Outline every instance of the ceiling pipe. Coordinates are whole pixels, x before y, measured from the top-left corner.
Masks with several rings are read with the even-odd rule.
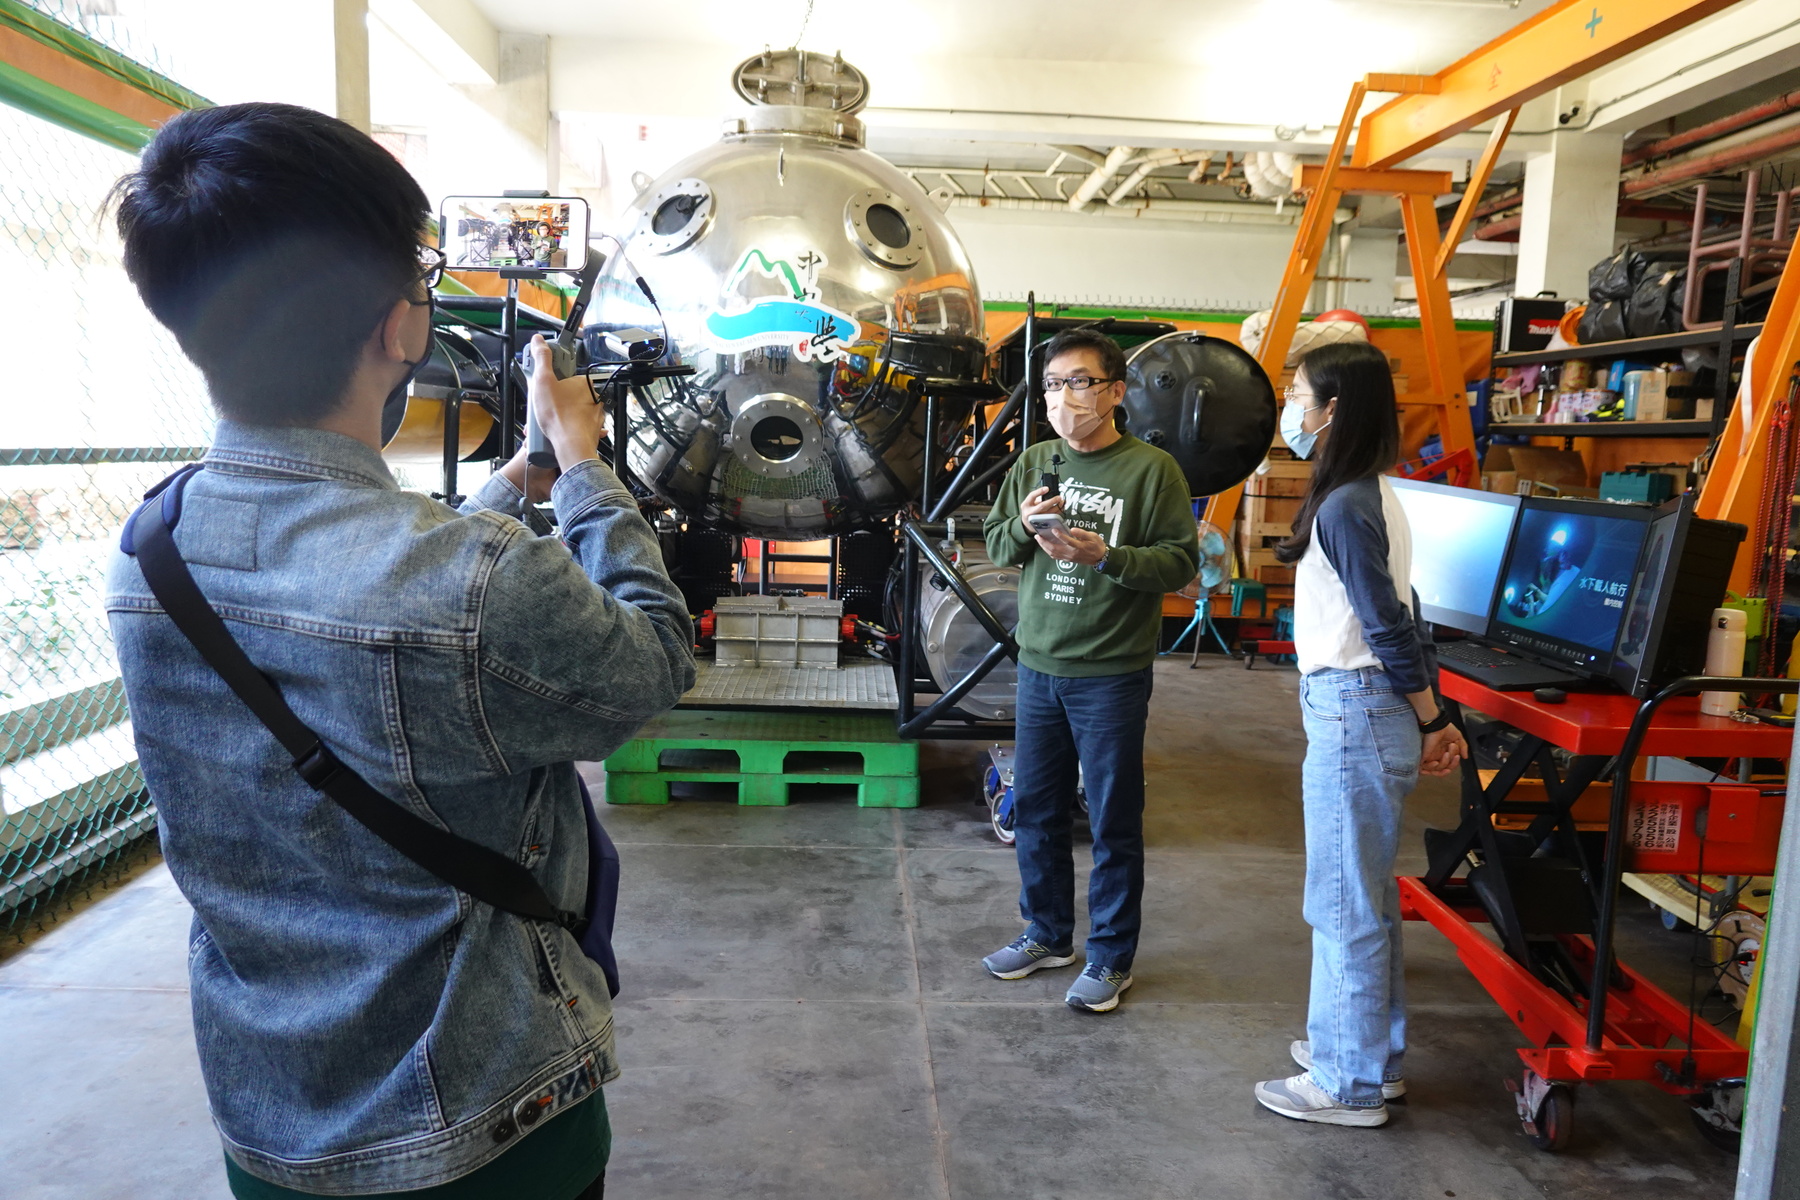
[[[1292,206],[1285,212],[1277,212],[1272,206],[1225,201],[1139,199],[1125,201],[1116,206],[1097,206],[1087,211],[1087,215],[1131,219],[1162,219],[1196,221],[1211,223],[1293,226],[1303,212],[1301,206]],[[1042,212],[1068,212],[1068,204],[1055,200],[988,197],[961,194],[948,197],[948,208],[979,208]],[[1355,214],[1348,208],[1338,208],[1333,215],[1333,224],[1342,224]]]
[[[1074,211],[1081,211],[1119,171],[1135,152],[1134,148],[1129,146],[1116,146],[1107,155],[1103,163],[1095,168],[1069,199],[1066,207]]]
[[[1627,168],[1670,155],[1795,111],[1800,111],[1800,90],[1796,90],[1678,134],[1647,143],[1624,153],[1621,166]]]
[[[1665,166],[1628,180],[1621,186],[1621,195],[1627,198],[1644,196],[1671,189],[1687,182],[1770,158],[1788,150],[1800,147],[1800,125],[1767,136],[1708,154],[1691,157],[1680,162]]]
[[[1152,153],[1140,160],[1131,174],[1109,194],[1107,201],[1109,205],[1117,206],[1148,176],[1156,169],[1165,166],[1189,163],[1203,157],[1209,161],[1211,156],[1209,152],[1169,150]]]

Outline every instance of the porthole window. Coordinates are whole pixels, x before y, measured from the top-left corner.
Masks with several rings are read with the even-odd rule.
[[[865,189],[852,195],[845,209],[846,234],[870,260],[880,265],[896,269],[910,268],[921,260],[924,253],[924,228],[915,206],[898,195],[884,189]]]
[[[697,241],[708,228],[713,210],[713,196],[710,188],[698,178],[687,178],[670,182],[645,199],[631,248],[663,256],[683,249]]]

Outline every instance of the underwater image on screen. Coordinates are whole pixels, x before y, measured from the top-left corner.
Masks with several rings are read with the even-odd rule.
[[[1598,515],[1528,508],[1521,514],[1495,615],[1505,625],[1605,652],[1612,651],[1646,529],[1641,522]]]

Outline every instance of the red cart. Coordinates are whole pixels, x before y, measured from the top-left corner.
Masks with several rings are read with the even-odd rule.
[[[1642,1080],[1691,1100],[1699,1129],[1717,1143],[1732,1140],[1741,1111],[1748,1051],[1613,956],[1613,932],[1623,872],[1773,874],[1785,788],[1754,784],[1655,782],[1629,779],[1637,756],[1787,759],[1793,736],[1787,729],[1701,714],[1696,693],[1703,690],[1800,691],[1791,680],[1683,679],[1643,703],[1619,694],[1570,694],[1564,704],[1544,705],[1527,693],[1499,692],[1446,672],[1440,686],[1446,698],[1511,724],[1525,737],[1485,788],[1471,761],[1464,766],[1462,818],[1456,831],[1429,835],[1430,868],[1425,876],[1398,880],[1404,918],[1428,921],[1453,942],[1462,961],[1533,1045],[1519,1051],[1525,1070],[1514,1088],[1520,1121],[1536,1146],[1550,1151],[1564,1147],[1573,1129],[1573,1084]],[[1601,862],[1592,861],[1593,838],[1583,838],[1570,811],[1582,791],[1611,771],[1611,803]],[[1512,797],[1513,787],[1534,764],[1543,776],[1542,800]],[[1530,819],[1523,835],[1496,829],[1495,816]],[[1551,751],[1558,746],[1572,755],[1565,769]],[[1490,923],[1494,939],[1476,927]]]

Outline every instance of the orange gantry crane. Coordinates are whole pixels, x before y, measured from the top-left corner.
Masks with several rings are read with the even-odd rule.
[[[1738,0],[1562,0],[1434,75],[1371,74],[1353,86],[1325,164],[1304,167],[1298,184],[1308,199],[1257,358],[1272,379],[1280,377],[1330,233],[1333,213],[1348,194],[1384,194],[1398,197],[1429,363],[1426,389],[1400,396],[1401,403],[1433,407],[1446,456],[1464,454],[1472,467],[1474,445],[1446,276],[1450,259],[1469,223],[1522,104],[1731,5]],[[1452,191],[1450,173],[1401,169],[1397,165],[1459,134],[1497,117],[1483,154],[1475,166],[1446,235],[1440,237],[1435,198]],[[1241,485],[1209,499],[1205,519],[1228,529],[1241,495]],[[1786,297],[1791,315],[1800,303],[1800,279],[1784,280],[1777,305]],[[1370,92],[1398,93],[1397,97],[1362,118],[1363,101]],[[1777,356],[1758,359],[1759,378],[1765,362],[1792,362]],[[1349,164],[1344,161],[1354,129],[1355,141]],[[1744,507],[1755,509],[1754,484]]]

